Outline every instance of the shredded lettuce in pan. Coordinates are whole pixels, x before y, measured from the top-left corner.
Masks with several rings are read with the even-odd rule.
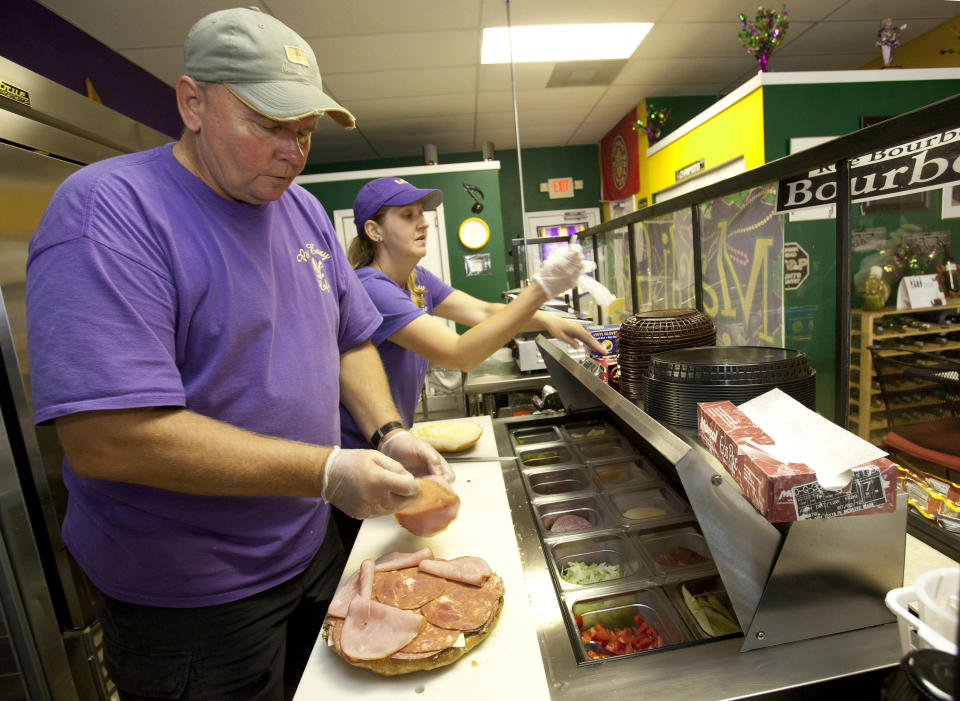
[[[619,565],[604,562],[591,564],[577,561],[571,561],[562,569],[561,576],[567,582],[579,585],[590,584],[623,577],[623,574]]]

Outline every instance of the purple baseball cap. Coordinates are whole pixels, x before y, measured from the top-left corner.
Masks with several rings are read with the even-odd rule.
[[[364,185],[356,196],[353,207],[354,213],[354,220],[359,237],[365,236],[364,227],[366,221],[374,216],[379,209],[384,206],[401,206],[421,201],[425,210],[435,210],[443,201],[443,192],[436,189],[418,189],[400,177],[385,177],[370,181]]]

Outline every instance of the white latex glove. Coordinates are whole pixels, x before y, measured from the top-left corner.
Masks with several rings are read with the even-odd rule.
[[[439,452],[428,443],[416,437],[407,430],[393,432],[384,439],[379,446],[379,450],[388,456],[399,462],[414,475],[421,477],[428,475],[435,475],[441,477],[451,484],[456,480],[454,473],[447,462]]]
[[[361,519],[375,517],[393,513],[411,504],[419,494],[419,487],[414,478],[401,464],[380,452],[372,450],[344,450],[336,446],[325,462],[321,498],[336,506],[353,518]]]
[[[569,244],[560,246],[547,259],[533,278],[551,299],[575,286],[580,276],[588,273],[595,269],[595,263],[584,259],[582,249],[575,235],[571,239]]]

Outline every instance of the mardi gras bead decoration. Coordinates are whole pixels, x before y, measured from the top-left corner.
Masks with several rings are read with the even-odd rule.
[[[756,18],[750,22],[743,13],[739,14],[741,28],[738,36],[747,53],[755,56],[760,66],[759,72],[765,72],[769,57],[772,52],[782,41],[789,24],[785,5],[781,11],[770,10],[760,6],[757,11]]]
[[[648,137],[648,142],[651,146],[657,142],[662,135],[665,123],[669,118],[672,111],[668,108],[656,108],[652,105],[648,105],[646,119],[642,118],[638,119],[632,128],[637,131],[645,131]]]

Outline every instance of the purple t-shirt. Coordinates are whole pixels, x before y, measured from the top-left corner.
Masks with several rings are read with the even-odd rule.
[[[435,306],[441,303],[454,289],[424,267],[416,267],[417,284],[426,288],[424,299],[425,307],[419,307],[412,301],[410,292],[404,289],[382,272],[370,265],[356,270],[358,277],[384,319],[370,339],[378,349],[389,381],[392,396],[406,427],[412,426],[417,405],[424,383],[428,363],[427,359],[390,341],[388,337],[422,314],[433,314]],[[341,406],[342,445],[346,448],[370,448],[368,437],[362,435],[349,413]]]
[[[277,201],[255,206],[223,199],[178,163],[168,146],[98,162],[75,173],[56,191],[30,244],[27,272],[28,337],[35,420],[38,424],[73,412],[161,406],[182,407],[260,434],[325,445],[339,443],[339,354],[367,340],[381,318],[348,264],[329,219],[316,198],[294,185]],[[69,549],[93,583],[113,598],[146,605],[188,607],[224,603],[267,589],[301,572],[322,546],[330,507],[318,498],[200,496],[130,484],[78,477],[66,459],[62,468],[70,496],[62,534]]]

